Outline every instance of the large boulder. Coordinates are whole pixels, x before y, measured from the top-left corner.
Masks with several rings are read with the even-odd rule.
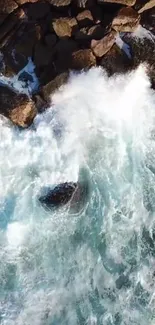
[[[75,34],[78,25],[77,24],[77,20],[75,18],[65,17],[61,17],[63,18],[55,19],[52,24],[53,26],[53,28],[57,36],[61,38],[62,37],[70,37]]]
[[[4,85],[0,85],[0,114],[4,115],[4,116],[9,118],[12,122],[18,126],[25,128],[31,125],[33,121],[33,120],[37,113],[35,105],[33,101],[29,99],[27,95],[18,93],[12,89]]]
[[[80,49],[82,50],[75,51],[72,55],[71,68],[75,70],[87,69],[91,67],[96,65],[96,59],[91,50],[92,49]]]
[[[94,38],[91,42],[91,48],[96,57],[101,57],[108,52],[115,42],[116,34],[118,34],[114,31],[109,32],[106,36],[99,40],[94,40]]]
[[[63,7],[67,6],[71,4],[72,0],[48,0],[50,4],[51,4],[56,7]]]
[[[140,20],[140,16],[133,8],[129,7],[125,7],[121,8],[117,15],[114,18],[112,22],[112,28],[117,31],[120,32],[133,32],[138,25]]]

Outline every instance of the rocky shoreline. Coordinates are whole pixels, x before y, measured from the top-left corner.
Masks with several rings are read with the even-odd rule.
[[[146,62],[153,89],[155,86],[155,0],[84,0],[48,0],[44,1],[40,0],[0,0],[0,69],[1,75],[7,78],[11,78],[18,75],[20,80],[27,82],[33,78],[31,74],[27,72],[20,73],[31,59],[35,67],[35,73],[38,79],[39,87],[33,91],[29,96],[21,94],[5,85],[1,83],[0,88],[0,113],[8,118],[15,124],[23,128],[30,126],[36,114],[48,106],[51,94],[67,80],[70,70],[77,71],[84,69],[88,69],[94,66],[102,66],[107,72],[109,76],[118,73],[127,72],[135,68],[142,62]]]

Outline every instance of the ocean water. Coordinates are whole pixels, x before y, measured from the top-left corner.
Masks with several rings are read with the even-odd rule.
[[[141,66],[136,70],[129,74],[109,78],[101,68],[94,68],[89,71],[71,75],[67,84],[54,94],[51,101],[51,107],[43,114],[37,116],[32,127],[22,131],[12,125],[4,118],[0,118],[0,325],[155,325],[155,93],[151,89],[145,66]],[[38,198],[43,187],[52,186],[67,181],[77,181],[81,170],[83,179],[89,183],[90,193],[86,206],[78,213],[73,213],[66,207],[55,210],[45,210],[39,203]]]

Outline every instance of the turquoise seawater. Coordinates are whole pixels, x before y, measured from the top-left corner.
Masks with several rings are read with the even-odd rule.
[[[76,75],[72,74],[68,83],[52,96],[51,107],[43,114],[37,116],[32,127],[22,131],[12,125],[2,117],[0,121],[0,325],[7,325],[155,325],[155,95],[150,86],[144,66],[129,74],[108,78],[99,67]],[[46,210],[39,204],[38,199],[42,187],[55,185],[67,181],[76,181],[80,170],[84,171],[82,176],[89,183],[90,196],[84,209],[77,213],[71,213],[67,207],[51,211]]]

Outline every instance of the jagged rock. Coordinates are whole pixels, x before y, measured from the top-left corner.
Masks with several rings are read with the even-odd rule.
[[[77,15],[77,17],[76,18],[78,22],[80,28],[85,27],[87,27],[93,25],[93,17],[90,10],[85,10],[81,12]]]
[[[140,20],[140,16],[133,8],[129,7],[123,7],[118,13],[115,17],[112,22],[112,28],[117,31],[120,32],[133,32],[138,25]]]
[[[2,23],[7,16],[17,8],[18,8],[18,6],[16,2],[17,1],[11,0],[0,0],[0,24]]]
[[[110,33],[105,36],[105,37],[100,40],[94,40],[94,38],[91,42],[91,48],[96,57],[101,57],[108,52],[115,42],[116,34],[116,32],[115,31],[111,31]]]
[[[42,88],[40,91],[40,94],[44,101],[45,100],[47,102],[51,101],[50,100],[51,95],[64,84],[67,82],[69,75],[69,73],[67,72],[63,73],[62,73],[54,78],[54,79],[44,86]]]
[[[36,114],[37,113],[35,105],[33,101],[29,99],[27,95],[16,92],[12,89],[6,86],[1,85],[0,88],[0,114],[4,115],[4,116],[9,118],[14,124],[23,128],[27,127],[31,125]]]
[[[96,59],[91,50],[92,49],[82,49],[77,51],[72,54],[71,68],[77,70],[86,69],[84,68],[89,68],[96,65]]]
[[[133,64],[132,59],[121,49],[115,44],[114,44],[112,48],[104,55],[100,62],[100,64],[107,72],[109,76],[110,76],[116,73],[124,73],[128,71],[132,68]]]
[[[54,21],[53,22],[53,28],[58,37],[71,37],[76,31],[78,27],[77,22],[78,21],[74,18],[65,17],[57,19]]]
[[[149,0],[151,1],[147,1],[147,2],[143,7],[142,5],[142,9],[141,7],[138,12],[141,13],[154,7],[155,7],[155,0]]]
[[[100,4],[107,3],[113,3],[120,4],[128,6],[134,6],[136,2],[136,0],[98,0],[96,1]]]
[[[90,194],[90,188],[89,177],[83,167],[80,171],[79,173],[79,177],[78,182],[68,182],[59,184],[53,188],[48,188],[46,187],[42,189],[42,193],[39,198],[40,203],[46,208],[50,209],[53,208],[58,208],[64,206],[68,203],[69,211],[72,213],[77,213],[81,211],[86,205],[88,201]]]
[[[71,4],[72,0],[48,0],[50,4],[52,4],[54,6],[58,7],[62,7],[67,6]]]

